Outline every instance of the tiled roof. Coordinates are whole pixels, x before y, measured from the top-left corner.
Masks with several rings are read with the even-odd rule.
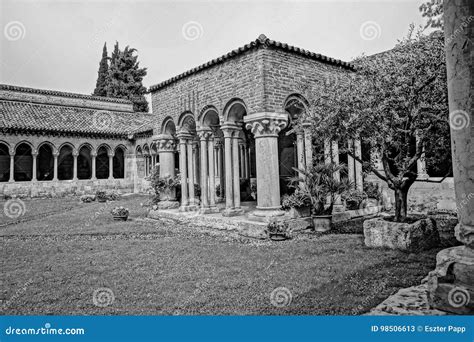
[[[152,92],[164,87],[169,84],[188,76],[230,59],[243,53],[251,49],[261,46],[269,46],[306,57],[312,59],[339,66],[347,69],[354,70],[354,66],[350,63],[335,59],[284,43],[267,38],[263,33],[256,40],[249,43],[222,56],[185,72],[165,81],[150,87],[149,90]]]
[[[131,101],[125,99],[111,98],[95,96],[73,93],[63,92],[57,91],[32,88],[16,86],[3,84],[0,84],[0,90],[7,90],[21,92],[32,93],[37,94],[57,96],[73,98],[93,100],[100,101],[131,104]]]
[[[151,132],[153,128],[153,115],[148,113],[128,113],[84,108],[34,104],[24,102],[6,101],[0,101],[0,130],[6,133],[11,131],[34,132],[43,134],[64,133],[82,135],[91,135],[114,136],[126,137],[130,134]]]

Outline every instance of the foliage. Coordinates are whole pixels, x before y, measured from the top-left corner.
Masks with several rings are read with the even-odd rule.
[[[101,60],[99,64],[98,76],[95,89],[92,95],[97,96],[106,97],[107,95],[107,89],[108,65],[108,60],[106,43],[104,43],[102,56]]]
[[[101,200],[106,201],[108,198],[107,194],[105,190],[97,190],[96,193],[96,198],[98,201]]]
[[[342,194],[342,199],[346,201],[346,204],[349,210],[351,210],[358,209],[363,200],[364,200],[368,197],[366,193],[362,191],[360,191],[356,189],[351,189]]]
[[[309,103],[309,107],[302,121],[309,122],[314,137],[322,142],[327,140],[343,142],[347,139],[363,139],[370,147],[371,153],[378,157],[368,161],[360,160],[349,147],[345,151],[355,159],[362,163],[365,170],[373,173],[388,184],[389,188],[395,191],[395,212],[397,222],[406,219],[408,190],[417,178],[416,165],[424,151],[435,158],[430,163],[446,162],[446,158],[450,158],[450,143],[444,44],[443,36],[437,33],[426,36],[421,30],[415,33],[412,25],[408,36],[397,44],[393,50],[368,57],[359,57],[354,62],[357,72],[347,74],[336,82],[327,83],[311,90],[307,84],[302,86]],[[377,159],[383,164],[384,173],[378,172]]]
[[[287,210],[291,209],[292,208],[299,208],[311,206],[311,202],[307,195],[300,190],[301,189],[296,189],[294,193],[290,195],[286,194],[282,197],[281,201],[282,205],[282,209]]]
[[[95,196],[93,195],[84,195],[80,197],[80,200],[84,203],[89,203],[95,201]]]
[[[443,28],[444,24],[443,15],[444,10],[443,9],[443,0],[429,0],[420,5],[419,9],[422,14],[422,17],[426,17],[428,19],[425,28],[431,27],[432,28]]]
[[[106,191],[106,194],[107,200],[114,201],[119,200],[121,198],[120,194],[116,193],[118,192],[112,191]]]
[[[298,188],[299,192],[308,198],[311,204],[312,215],[328,215],[332,214],[334,204],[337,197],[351,188],[351,184],[344,176],[339,180],[334,177],[335,173],[339,172],[340,174],[345,170],[345,166],[341,164],[338,165],[333,163],[318,163],[306,169],[294,169],[304,176],[298,176],[291,178],[290,181],[293,187]]]
[[[160,177],[159,167],[155,167],[151,170],[151,174],[147,178],[150,182],[151,187],[154,189],[156,195],[160,196],[160,194],[170,190],[171,189],[175,189],[180,183],[180,176],[179,174],[174,177],[170,176]]]
[[[127,99],[133,102],[133,107],[135,112],[148,112],[148,104],[144,95],[147,91],[142,83],[143,79],[147,74],[147,68],[139,68],[138,56],[133,54],[138,50],[126,46],[123,51],[120,51],[118,41],[115,45],[112,55],[107,80],[107,97],[120,98]]]
[[[268,223],[266,230],[267,235],[271,236],[274,235],[281,235],[287,238],[292,238],[293,231],[289,226],[288,222],[286,221],[282,221],[276,220]]]
[[[117,216],[128,216],[129,214],[129,209],[122,206],[115,206],[111,211],[112,215]]]
[[[378,183],[370,182],[364,182],[363,187],[366,194],[368,198],[371,198],[381,201],[383,196]]]

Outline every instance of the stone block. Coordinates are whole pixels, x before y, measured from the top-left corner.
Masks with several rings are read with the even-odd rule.
[[[435,221],[436,225],[440,238],[440,242],[441,246],[445,247],[449,247],[456,246],[462,244],[455,238],[455,228],[458,222],[457,216],[446,214],[431,214],[428,216]]]
[[[365,245],[369,247],[385,247],[410,252],[417,252],[435,247],[439,244],[439,235],[435,224],[431,218],[421,219],[413,223],[403,223],[386,220],[382,218],[373,218],[375,219],[366,220],[363,225],[364,229]]]

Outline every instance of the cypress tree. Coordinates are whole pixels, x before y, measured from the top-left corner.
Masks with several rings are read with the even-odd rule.
[[[134,112],[148,112],[148,104],[145,98],[146,89],[142,83],[144,77],[147,73],[147,68],[139,68],[138,56],[133,54],[137,51],[136,50],[127,46],[122,52],[119,48],[118,43],[116,44],[110,60],[111,60],[108,76],[107,87],[107,96],[110,97],[127,99],[133,102]]]
[[[108,60],[106,43],[104,43],[102,56],[101,60],[99,64],[98,76],[95,89],[93,93],[93,95],[97,96],[101,96],[103,97],[107,96],[107,89],[108,65]]]

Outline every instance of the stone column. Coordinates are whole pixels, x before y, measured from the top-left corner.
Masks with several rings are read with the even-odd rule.
[[[54,151],[53,154],[54,159],[53,168],[53,181],[58,181],[58,159],[59,153],[58,151]]]
[[[200,153],[199,148],[199,141],[193,140],[192,143],[192,151],[193,161],[192,163],[193,167],[194,183],[196,184],[200,184],[200,176],[199,178],[200,172],[200,166],[199,157]]]
[[[220,193],[219,200],[223,199],[224,195],[225,187],[225,182],[223,168],[222,143],[222,139],[218,138],[217,138],[213,141],[215,141],[215,148],[217,163],[217,174],[219,178],[220,189]]]
[[[216,196],[215,173],[215,167],[214,169],[215,162],[214,155],[215,151],[214,144],[214,139],[212,135],[209,138],[208,142],[208,146],[209,166],[210,164],[209,171],[209,203],[210,209],[209,207],[209,212],[219,212],[218,208],[216,206]]]
[[[174,158],[176,151],[176,139],[171,135],[164,134],[156,136],[156,140],[157,152],[159,155],[160,161],[160,165],[159,170],[161,178],[175,178],[175,158]],[[176,189],[175,188],[171,189],[167,189],[164,193],[160,194],[160,201],[158,204],[158,209],[173,209],[179,207],[179,203],[176,199]]]
[[[209,208],[209,202],[208,198],[209,194],[208,181],[208,148],[207,144],[211,131],[205,130],[199,130],[198,135],[200,139],[201,148],[200,149],[201,153],[200,154],[200,161],[201,179],[200,183],[201,189],[201,208],[200,213],[207,213]]]
[[[357,160],[354,161],[355,167],[355,173],[356,189],[360,191],[363,191],[363,182],[362,163]],[[355,155],[358,159],[362,160],[362,158],[361,143],[359,139],[356,139],[354,142]]]
[[[92,151],[91,154],[91,180],[97,180],[96,175],[96,161],[97,153],[94,151]]]
[[[296,134],[297,154],[297,165],[298,169],[306,170],[305,155],[305,135],[303,131],[297,131]],[[300,173],[299,172],[299,177],[302,178],[304,174]]]
[[[233,135],[232,150],[232,158],[234,162],[233,165],[233,186],[234,206],[234,210],[241,212],[240,191],[240,176],[239,154],[239,140],[240,142],[239,133],[240,130],[235,130]]]
[[[284,113],[271,113],[266,112],[248,115],[244,117],[246,128],[251,130],[255,137],[257,177],[257,208],[253,213],[249,215],[249,218],[267,222],[285,213],[281,210],[280,199],[279,170],[278,141],[278,135],[281,130],[286,127],[288,120],[288,114]]]
[[[313,163],[313,150],[312,141],[311,124],[309,123],[305,123],[303,124],[304,130],[304,139],[305,159],[305,166],[309,168],[312,167]]]
[[[187,174],[187,139],[190,137],[182,133],[178,135],[179,139],[180,155],[179,153],[180,160],[179,167],[180,165],[181,187],[181,202],[180,211],[186,211],[189,204]]]
[[[474,110],[471,95],[474,88],[474,79],[472,61],[472,43],[474,36],[473,22],[466,21],[468,14],[473,14],[472,0],[444,0],[444,29],[446,48],[449,112],[454,183],[459,224],[455,228],[456,238],[464,245],[441,250],[437,256],[437,265],[435,270],[429,273],[428,280],[429,302],[432,307],[438,309],[458,314],[472,314],[474,310],[474,282],[473,278],[474,270]],[[458,28],[468,26],[462,30]]]
[[[351,184],[353,184],[354,189],[356,186],[355,167],[355,161],[353,157],[349,154],[348,155],[348,179]],[[348,147],[351,152],[354,152],[354,143],[352,139],[348,139]]]
[[[331,149],[332,161],[335,165],[339,165],[339,155],[338,142],[336,141],[332,141],[331,144]],[[335,197],[333,208],[333,212],[340,212],[344,211],[344,207],[342,203],[341,196],[336,194]],[[334,178],[336,181],[340,181],[341,179],[340,173],[341,172],[337,171],[334,174]]]
[[[77,164],[78,151],[76,150],[74,150],[72,154],[73,156],[73,180],[77,181],[78,180],[77,176],[77,172],[78,162]]]
[[[114,178],[113,175],[113,162],[114,152],[112,151],[111,150],[108,154],[109,160],[109,175],[108,179],[111,180],[115,179]]]
[[[324,155],[325,163],[327,164],[331,163],[332,159],[331,152],[331,143],[328,138],[324,142]]]
[[[14,150],[10,150],[10,169],[9,182],[14,182],[14,160],[15,152]]]
[[[240,127],[233,123],[225,123],[221,128],[224,134],[224,144],[225,152],[224,150],[225,164],[225,184],[226,208],[221,215],[226,216],[233,216],[241,214],[243,212],[240,206],[240,186],[239,173],[238,150],[238,141],[233,137],[240,131]],[[239,186],[235,187],[237,181]]]
[[[240,178],[245,178],[245,163],[244,150],[245,146],[241,139],[239,139],[239,146],[240,172]]]
[[[426,161],[425,156],[425,152],[424,145],[422,149],[422,154],[420,158],[417,161],[417,179],[425,179],[429,178],[429,175],[427,174]],[[417,137],[417,144],[418,142],[418,135]]]
[[[195,178],[194,173],[195,168],[194,161],[193,147],[194,141],[192,140],[187,140],[187,153],[188,181],[188,185],[190,209],[196,209],[197,200],[196,202],[194,187],[194,182]]]
[[[35,149],[32,154],[32,181],[37,181],[37,159],[38,153]]]
[[[247,145],[245,145],[244,148],[244,178],[249,179],[250,177],[249,159],[249,149]]]

